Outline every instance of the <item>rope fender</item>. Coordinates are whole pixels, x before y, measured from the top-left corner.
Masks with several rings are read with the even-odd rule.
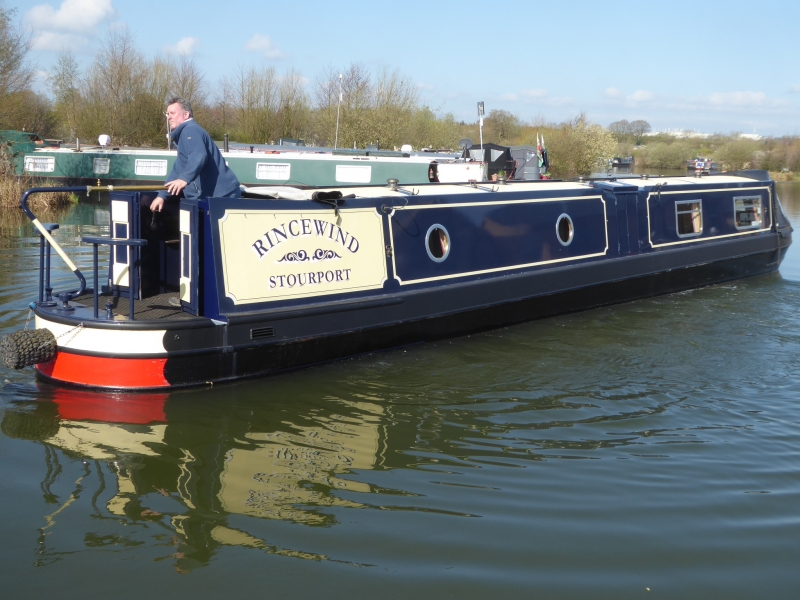
[[[0,340],[0,356],[4,365],[9,368],[18,370],[31,365],[47,362],[55,356],[57,349],[57,340],[53,333],[45,328],[31,330],[24,330],[4,335]]]

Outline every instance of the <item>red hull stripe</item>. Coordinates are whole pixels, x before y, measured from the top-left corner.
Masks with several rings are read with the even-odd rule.
[[[46,363],[36,365],[36,369],[45,376],[55,380],[82,385],[113,388],[119,389],[167,387],[171,386],[163,374],[167,358],[121,358],[86,356],[59,351],[54,358]]]

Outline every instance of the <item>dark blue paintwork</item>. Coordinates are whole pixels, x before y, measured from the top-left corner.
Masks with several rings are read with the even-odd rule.
[[[391,220],[391,226],[397,275],[403,282],[485,271],[497,271],[578,259],[590,255],[604,254],[606,247],[605,212],[604,201],[597,195],[589,197],[543,201],[509,200],[505,202],[468,206],[458,202],[447,203],[447,196],[436,207],[416,209],[412,206],[395,212]],[[442,263],[431,260],[426,248],[426,234],[433,225],[442,225],[450,237],[450,253]],[[569,245],[563,245],[557,237],[556,224],[560,215],[568,215],[573,222],[574,236]]]
[[[348,199],[342,209],[372,207],[382,214],[387,245],[391,246],[391,258],[387,258],[387,272],[391,275],[382,290],[339,294],[325,299],[353,299],[505,275],[663,251],[658,245],[676,242],[697,243],[743,232],[733,225],[733,195],[761,196],[764,227],[772,223],[768,181],[745,184],[715,183],[711,177],[694,185],[634,185],[613,181],[594,182],[591,186],[559,191],[543,183],[541,189],[515,191],[514,186],[487,188],[488,192],[452,195]],[[332,210],[315,202],[247,199],[209,199],[207,216],[204,223],[211,235],[203,233],[206,258],[210,249],[214,257],[214,269],[204,268],[203,315],[213,317],[299,306],[320,301],[319,297],[288,299],[237,306],[224,294],[218,224],[227,209],[328,211]],[[702,199],[704,228],[702,235],[690,239],[678,237],[676,229],[675,202]],[[437,224],[448,232],[450,249],[446,260],[434,261],[427,251],[426,233]],[[561,215],[569,215],[574,229],[572,240],[567,246],[558,240],[556,225]],[[751,237],[769,232],[749,230],[743,233]],[[758,189],[737,191],[741,187]]]

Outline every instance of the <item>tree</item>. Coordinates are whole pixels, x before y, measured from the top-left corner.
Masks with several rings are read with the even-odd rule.
[[[499,143],[506,142],[514,138],[519,134],[521,127],[519,118],[515,115],[505,110],[493,109],[485,119],[484,129],[486,138]]]
[[[559,125],[548,132],[547,145],[553,174],[558,177],[574,177],[580,175],[589,175],[601,159],[606,159],[611,157],[616,146],[616,142],[611,132],[597,124],[590,123],[584,112],[573,119]],[[528,142],[533,144],[533,139]]]
[[[631,131],[630,126],[631,124],[625,119],[617,121],[611,123],[608,128],[611,133],[618,135],[630,135]]]
[[[415,129],[413,122],[415,113],[420,110],[418,93],[412,81],[395,70],[381,70],[374,78],[362,63],[354,63],[346,70],[340,71],[331,66],[326,67],[317,79],[315,85],[315,97],[316,115],[315,131],[320,142],[332,145],[338,140],[338,147],[350,147],[353,143],[359,147],[377,143],[386,148],[414,142],[410,137]],[[339,91],[341,85],[342,101],[339,107]],[[339,118],[338,137],[336,127],[337,113]]]
[[[651,132],[651,126],[647,121],[641,120],[637,120],[629,122],[625,119],[613,122],[609,125],[608,129],[616,138],[620,142],[633,140],[636,145],[640,145],[645,134]]]
[[[719,149],[715,154],[715,160],[722,165],[725,170],[738,170],[752,166],[754,154],[757,148],[757,144],[751,140],[744,139],[740,139],[729,142]]]
[[[310,120],[310,110],[308,98],[303,85],[303,79],[300,74],[293,69],[279,78],[278,95],[275,129],[277,138],[301,139],[305,137],[308,131]]]
[[[226,91],[222,101],[230,108],[232,138],[245,143],[267,143],[273,140],[275,129],[274,116],[277,111],[278,85],[274,67],[262,68],[240,66],[234,75],[223,80],[222,86]]]
[[[78,111],[81,99],[79,90],[80,84],[80,72],[78,64],[73,54],[67,51],[59,54],[55,67],[49,75],[48,80],[54,95],[54,111],[59,122],[58,127],[58,135],[70,140],[77,137],[78,117]]]
[[[33,78],[33,70],[26,60],[32,45],[32,40],[30,34],[14,27],[11,20],[16,14],[16,9],[6,9],[3,1],[0,0],[0,128],[18,128],[17,121],[24,113],[24,104],[9,101],[11,96],[28,89]]]
[[[630,123],[630,132],[634,139],[636,145],[641,145],[644,135],[650,132],[651,128],[650,124],[646,121],[642,120],[636,120]]]
[[[669,143],[661,142],[652,142],[643,147],[636,155],[637,164],[647,167],[662,169],[684,169],[688,161],[695,154],[693,146],[686,142],[673,142]]]

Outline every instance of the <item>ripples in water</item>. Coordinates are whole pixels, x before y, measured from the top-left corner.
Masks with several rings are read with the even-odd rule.
[[[10,594],[33,589],[61,596],[86,589],[130,598],[148,588],[205,599],[227,591],[342,596],[351,589],[384,597],[521,596],[617,598],[645,594],[698,597],[789,596],[798,585],[800,411],[797,401],[800,262],[793,247],[779,274],[540,321],[478,335],[366,356],[268,379],[169,394],[117,396],[58,389],[33,381],[29,372],[0,372],[0,484],[7,499],[0,567]],[[37,239],[25,232],[5,243],[0,273],[0,329],[5,332],[24,326],[27,303],[36,290]],[[103,232],[85,215],[61,230],[80,266],[89,266],[91,251],[73,247],[79,231]],[[134,584],[125,589],[96,580],[100,571]],[[800,223],[800,196],[787,204],[792,220]],[[59,284],[72,284],[69,273],[58,271]]]

